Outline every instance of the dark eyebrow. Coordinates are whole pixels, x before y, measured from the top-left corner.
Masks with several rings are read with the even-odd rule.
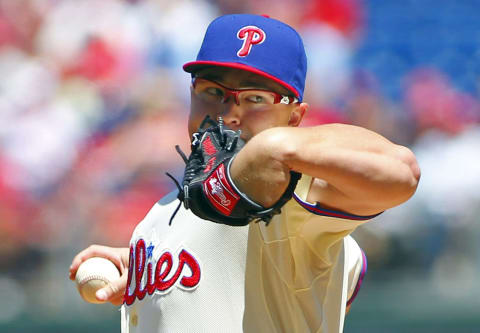
[[[211,80],[216,82],[220,82],[221,84],[221,79],[222,79],[220,75],[216,75],[215,73],[206,73],[208,74],[200,75],[195,75],[195,77],[204,79]]]
[[[240,82],[240,87],[250,88],[257,89],[271,90],[271,87],[266,86],[262,84],[251,80],[247,79],[245,80]],[[209,74],[201,75],[196,76],[199,78],[210,80],[221,84],[226,86],[225,82],[223,82],[223,79],[221,75],[217,75],[214,73],[207,73]]]
[[[245,89],[255,89],[275,91],[282,94],[282,93],[277,91],[278,89],[277,87],[268,85],[263,82],[260,82],[250,77],[246,77],[245,79],[239,82],[239,86]],[[195,77],[201,78],[213,81],[225,86],[228,87],[225,82],[223,76],[214,72],[208,72],[204,74],[195,75]],[[289,92],[285,94],[290,95]]]
[[[257,89],[273,91],[282,95],[294,96],[293,95],[293,94],[287,91],[283,88],[282,87],[278,87],[275,85],[269,85],[268,83],[260,82],[248,78],[243,81],[241,81],[241,86],[248,87],[252,87],[250,88]]]
[[[257,88],[267,90],[272,90],[272,87],[267,86],[261,83],[255,81],[245,80],[240,82],[240,86],[245,87]]]

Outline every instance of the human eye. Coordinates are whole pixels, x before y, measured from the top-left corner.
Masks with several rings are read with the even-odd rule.
[[[264,104],[268,103],[268,97],[263,94],[256,93],[252,93],[245,96],[245,100],[251,103],[258,104]]]
[[[204,80],[198,80],[194,88],[196,95],[203,100],[207,102],[213,103],[217,103],[222,102],[225,95],[225,91],[220,87],[211,82]]]
[[[251,95],[253,96],[249,96],[249,100],[255,103],[261,103],[265,101],[263,100],[265,100],[263,96],[257,95]]]
[[[213,96],[217,96],[221,97],[225,95],[224,94],[223,90],[217,87],[206,87],[206,89],[204,91],[205,93]]]

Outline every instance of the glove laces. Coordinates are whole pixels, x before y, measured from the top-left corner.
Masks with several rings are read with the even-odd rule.
[[[194,133],[191,147],[192,153],[188,159],[186,155],[181,149],[179,145],[174,146],[177,152],[185,162],[186,166],[182,183],[183,188],[174,176],[167,172],[166,173],[167,176],[172,179],[179,192],[177,197],[180,201],[169,220],[169,226],[171,226],[172,222],[183,202],[185,209],[189,209],[188,204],[188,186],[187,186],[197,173],[203,166],[203,158],[201,153],[198,149],[200,145],[200,137],[205,132],[204,128],[207,123],[213,126],[217,125],[214,120],[213,120],[207,115],[200,125],[198,132]],[[224,141],[223,128],[223,121],[222,117],[218,117],[218,124],[222,138]]]

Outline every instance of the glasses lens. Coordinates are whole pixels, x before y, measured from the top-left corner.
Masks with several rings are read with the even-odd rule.
[[[203,100],[207,102],[214,103],[222,103],[224,99],[225,95],[225,91],[222,87],[211,81],[200,79],[196,79],[194,85],[194,91],[197,96]]]
[[[271,105],[275,103],[275,94],[272,92],[260,90],[248,90],[240,93],[239,96],[240,104],[246,107],[259,107],[267,105]]]
[[[212,81],[206,80],[207,79],[196,78],[193,84],[195,94],[201,99],[209,103],[223,103],[232,95],[237,94],[239,104],[247,108],[260,108],[274,104],[277,98],[276,93],[270,91],[250,89],[240,90],[228,89]]]

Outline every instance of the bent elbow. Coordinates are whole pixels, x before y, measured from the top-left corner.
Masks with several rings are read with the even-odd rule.
[[[408,198],[412,196],[415,192],[417,188],[421,175],[421,171],[419,165],[415,156],[413,152],[408,148],[403,146],[399,146],[398,157],[403,163],[407,167],[406,170],[407,170],[405,180],[407,191]]]

